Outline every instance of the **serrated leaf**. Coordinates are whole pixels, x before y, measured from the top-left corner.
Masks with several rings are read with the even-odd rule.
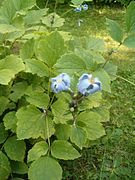
[[[13,133],[16,132],[16,127],[17,119],[15,115],[17,113],[14,111],[12,111],[8,113],[4,116],[3,120],[4,122],[5,129],[8,130],[10,129]]]
[[[100,121],[101,121],[101,119],[100,115],[94,112],[82,112],[82,114],[81,112],[77,118],[77,122],[79,126],[80,121],[81,122],[87,126],[83,126],[82,128],[86,131],[87,135],[87,138],[90,140],[95,140],[99,138],[104,135],[105,135],[105,131],[103,127],[103,126]]]
[[[109,121],[110,117],[110,113],[108,109],[105,107],[100,107],[102,108],[98,108],[94,110],[94,111],[100,115],[101,117],[100,123],[101,122],[105,122]]]
[[[14,78],[15,75],[21,71],[25,69],[25,67],[21,59],[14,55],[9,55],[11,56],[8,56],[4,59],[0,61],[0,84],[7,85],[8,85],[8,84],[12,78]]]
[[[6,155],[1,151],[0,152],[0,179],[3,180],[8,179],[8,175],[9,176],[11,172],[10,163]]]
[[[15,136],[8,138],[9,139],[5,142],[4,146],[4,149],[6,153],[11,160],[19,161],[23,162],[24,156],[25,158],[25,153],[26,147],[25,142],[21,140],[17,140],[16,136]]]
[[[54,68],[56,68],[59,72],[63,72],[71,74],[74,74],[76,72],[83,72],[86,68],[85,62],[84,62],[82,58],[73,53],[68,53],[70,54],[66,54],[61,57],[54,66]]]
[[[45,108],[43,109],[47,108],[47,107],[49,103],[50,99],[48,95],[42,92],[32,92],[27,98],[26,96],[26,100],[31,104],[36,106],[40,108]]]
[[[12,101],[16,102],[24,95],[26,90],[28,86],[27,82],[26,81],[22,81],[22,82],[15,83],[12,88],[12,90],[11,88],[12,92],[9,96],[9,97]]]
[[[47,14],[48,9],[47,8],[43,8],[45,9],[33,10],[29,11],[25,17],[24,18],[25,24],[28,25],[34,25],[40,23],[40,21],[42,17],[43,16]]]
[[[29,150],[28,155],[28,162],[30,162],[38,159],[42,156],[46,155],[48,150],[48,145],[45,141],[42,141],[38,142]]]
[[[112,39],[120,43],[122,43],[123,37],[123,31],[120,26],[116,21],[110,19],[106,19],[107,24],[109,28],[109,33]]]
[[[102,88],[104,91],[111,92],[110,83],[110,78],[106,71],[104,69],[100,69],[98,70],[94,72],[93,71],[93,76],[96,77],[98,77],[102,84]]]
[[[135,32],[135,2],[132,1],[127,8],[126,13],[126,19],[125,17],[126,20],[127,32]]]
[[[116,79],[117,67],[115,64],[111,63],[107,63],[104,67],[105,70],[109,75],[112,81]]]
[[[34,39],[30,39],[26,41],[25,44],[24,43],[20,51],[20,57],[23,59],[28,59],[32,58],[32,57],[34,53],[34,43],[35,43]]]
[[[124,39],[123,44],[124,45],[128,47],[129,48],[135,48],[135,33],[131,34],[127,37]]]
[[[79,105],[78,108],[79,106],[79,111],[83,111],[87,109],[91,109],[94,108],[99,107],[102,101],[102,94],[100,92],[96,92],[98,93],[95,93],[91,95],[90,95],[83,100]]]
[[[52,33],[45,37],[45,38],[40,40],[37,45],[35,51],[36,55],[38,59],[43,61],[50,67],[52,67],[65,51],[64,41],[61,35],[56,31]]]
[[[26,139],[31,138],[35,139],[36,138],[41,137],[45,139],[46,139],[52,135],[53,133],[54,135],[54,130],[53,123],[52,119],[48,117],[42,112],[34,106],[30,105],[30,106],[20,108],[17,112],[16,115],[18,120],[17,125],[17,137],[20,139]]]
[[[42,23],[49,27],[56,28],[56,27],[60,27],[64,25],[65,19],[60,17],[59,15],[55,13],[53,13],[49,14],[49,15],[42,18]]]
[[[66,124],[60,124],[56,125],[56,129],[55,127],[56,131],[55,133],[56,137],[60,140],[68,140],[71,133],[71,126]]]
[[[81,150],[84,145],[86,141],[87,137],[86,131],[80,127],[79,126],[73,125],[71,131],[71,135],[70,136],[71,142],[78,146]]]
[[[39,159],[32,163],[32,164],[29,169],[28,175],[29,179],[34,180],[46,180],[44,179],[51,180],[61,180],[62,178],[62,169],[58,162],[54,159],[48,156],[44,156],[46,157],[40,157]]]
[[[42,61],[34,59],[26,59],[25,62],[26,67],[25,72],[30,72],[28,73],[36,74],[40,77],[48,77],[49,75],[49,68],[45,65],[46,64],[42,62]]]
[[[7,34],[12,32],[16,32],[17,31],[17,27],[16,29],[13,25],[5,24],[0,24],[0,33],[3,34]]]
[[[51,148],[51,152],[52,156],[59,159],[68,160],[72,160],[80,157],[81,156],[77,150],[67,141],[61,140],[55,140],[52,144]]]
[[[3,112],[7,109],[9,101],[7,97],[3,96],[0,96],[0,114],[1,116]]]
[[[4,126],[3,123],[0,123],[0,144],[4,143],[4,142],[7,138],[8,134],[7,131],[6,131]]]
[[[86,37],[85,42],[86,40],[85,44],[85,48],[88,50],[92,50],[101,52],[106,50],[104,41],[101,39],[89,36],[90,37]]]
[[[28,166],[23,162],[11,161],[10,165],[11,163],[11,166],[12,172],[18,174],[24,174],[28,173]]]
[[[61,123],[62,124],[66,124],[68,120],[71,120],[72,119],[72,115],[73,114],[69,113],[69,105],[65,100],[64,98],[59,98],[54,104],[53,102],[52,108],[52,112],[54,116],[54,117],[53,121],[57,124]]]

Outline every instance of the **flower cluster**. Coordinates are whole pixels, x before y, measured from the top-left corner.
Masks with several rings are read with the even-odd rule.
[[[76,12],[81,12],[82,10],[87,11],[88,9],[88,5],[86,4],[82,5],[80,5],[73,10]]]
[[[88,74],[84,73],[79,79],[79,81],[77,85],[78,89],[78,92],[84,96],[89,96],[87,95],[92,94],[98,91],[102,90],[102,85],[98,78],[94,78],[93,79],[92,74]],[[66,91],[70,90],[70,78],[68,74],[64,73],[61,74],[54,78],[51,78],[51,88],[54,93],[57,93],[62,91]]]

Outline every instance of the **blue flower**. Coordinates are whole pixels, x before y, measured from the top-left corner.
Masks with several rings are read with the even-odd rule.
[[[82,10],[82,6],[81,5],[77,7],[73,10],[76,12],[81,12]]]
[[[89,5],[85,4],[82,6],[83,10],[86,10],[84,11],[88,10],[88,6]]]
[[[52,78],[51,79],[51,83],[52,81],[51,88],[53,91],[53,92],[57,93],[63,91],[69,90],[70,88],[70,78],[68,74],[64,73],[61,74],[56,77]]]
[[[92,74],[84,74],[79,78],[78,89],[79,93],[84,94],[82,95],[86,96],[90,94],[92,94],[96,92],[101,90],[102,89],[101,84],[101,83],[98,78],[92,78]]]

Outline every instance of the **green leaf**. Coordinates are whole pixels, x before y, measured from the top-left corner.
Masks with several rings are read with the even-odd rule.
[[[0,152],[0,180],[4,180],[8,179],[9,174],[10,176],[11,171],[10,164],[6,155],[1,151]]]
[[[7,108],[9,102],[8,98],[4,96],[0,96],[0,115],[2,115],[2,114]]]
[[[8,113],[4,116],[3,120],[4,122],[5,129],[8,130],[10,129],[13,133],[16,132],[16,127],[17,119],[15,115],[17,113],[14,111],[12,111]]]
[[[98,51],[101,52],[106,50],[104,41],[101,39],[89,36],[90,37],[86,37],[85,42],[86,40],[85,45],[85,49],[90,50]]]
[[[42,61],[34,59],[26,59],[25,62],[26,67],[25,72],[30,72],[28,73],[36,74],[40,77],[48,77],[49,75],[49,68],[45,65],[46,64],[42,62]]]
[[[58,139],[61,140],[68,140],[71,133],[71,126],[69,125],[63,124],[60,124],[56,125],[56,129],[55,127],[56,131],[55,134]]]
[[[62,178],[62,169],[58,162],[54,159],[50,157],[46,156],[45,157],[41,157],[34,162],[32,164],[30,167],[29,171],[28,176],[30,180],[46,180],[44,179],[51,180],[61,180]]]
[[[25,69],[25,67],[21,59],[14,55],[9,55],[11,56],[8,56],[4,59],[0,61],[0,84],[7,85],[8,85],[8,84],[12,78],[14,78],[15,75],[21,71]]]
[[[100,92],[96,92],[98,93],[95,93],[91,95],[90,95],[83,100],[79,105],[78,108],[79,106],[79,111],[83,111],[89,109],[87,110],[94,108],[99,107],[102,101],[102,94]]]
[[[86,131],[80,127],[75,125],[73,125],[72,128],[70,138],[72,143],[73,143],[79,147],[81,150],[82,148],[86,142],[87,134],[86,136]]]
[[[124,39],[123,45],[127,46],[129,48],[135,48],[135,32],[134,34],[130,34],[127,38]]]
[[[10,165],[11,163],[11,166],[12,172],[16,174],[27,174],[28,172],[28,166],[23,162],[11,161]]]
[[[16,115],[18,120],[17,125],[17,137],[20,139],[27,139],[32,138],[34,139],[40,137],[45,138],[43,139],[50,137],[53,133],[54,135],[54,130],[53,123],[52,119],[48,117],[42,112],[34,106],[30,105],[30,106],[20,108],[17,112]]]
[[[81,127],[86,131],[87,135],[87,138],[90,140],[95,140],[99,138],[104,135],[105,135],[105,131],[103,127],[103,126],[100,121],[101,121],[101,119],[100,115],[94,112],[82,112],[82,114],[81,112],[77,118],[77,120],[78,126],[80,122],[85,124],[85,126]]]
[[[56,31],[54,32],[53,32],[47,36],[45,38],[40,40],[37,45],[35,50],[37,58],[43,61],[50,67],[52,67],[65,51],[64,41],[61,35]]]
[[[106,19],[107,24],[109,28],[109,33],[112,39],[120,43],[122,43],[123,37],[123,31],[120,26],[116,21],[110,19]]]
[[[23,162],[25,155],[26,146],[24,141],[20,140],[22,141],[16,139],[16,136],[15,136],[8,138],[8,139],[4,145],[4,149],[6,153],[11,160],[19,161]]]
[[[48,95],[42,92],[32,92],[27,98],[26,96],[26,100],[31,104],[36,106],[40,108],[47,108],[47,107],[49,103],[50,99]]]
[[[127,32],[135,32],[135,2],[132,1],[127,8],[126,13],[126,20]]]
[[[59,159],[68,160],[72,160],[80,157],[81,156],[77,150],[67,141],[61,140],[55,140],[52,145],[51,148],[51,152],[52,156]]]
[[[25,44],[24,43],[20,51],[20,57],[23,59],[27,59],[32,58],[32,57],[34,53],[34,39],[30,39],[26,41]]]
[[[7,139],[8,135],[7,131],[6,131],[4,126],[3,123],[0,123],[0,144],[5,143],[3,142]]]
[[[39,141],[41,142],[37,142],[32,148],[32,149],[29,150],[28,155],[28,162],[30,162],[38,159],[42,156],[46,155],[48,151],[48,144],[44,141]]]
[[[13,25],[5,24],[0,24],[0,32],[1,34],[5,34],[13,32],[16,32],[17,31],[17,27],[16,29]]]
[[[41,20],[42,17],[47,14],[48,9],[47,8],[43,8],[45,9],[33,10],[29,11],[24,18],[24,21],[26,25],[32,25],[39,24]]]
[[[98,70],[94,72],[93,71],[93,76],[96,77],[98,77],[102,84],[102,88],[104,91],[111,92],[110,83],[110,78],[106,71],[104,69],[100,69]]]
[[[84,62],[82,58],[81,58],[75,54],[73,53],[68,53],[70,54],[66,54],[61,57],[54,66],[54,68],[56,68],[59,72],[63,72],[71,74],[74,74],[76,72],[83,72],[86,68],[85,62]]]
[[[115,64],[111,63],[107,63],[104,67],[105,71],[109,74],[110,78],[112,81],[116,79],[117,67]]]
[[[42,23],[49,27],[56,28],[56,27],[60,27],[64,25],[65,19],[60,17],[59,15],[55,13],[53,13],[49,14],[49,15],[42,18]]]
[[[72,119],[72,115],[73,114],[69,113],[69,105],[65,100],[64,98],[59,98],[54,104],[53,102],[52,108],[52,112],[54,116],[54,117],[53,121],[57,124],[61,123],[62,124],[66,124],[68,120],[71,120]]]
[[[26,90],[28,86],[27,82],[26,81],[22,81],[22,82],[15,83],[12,88],[12,90],[11,88],[12,92],[9,96],[9,97],[12,101],[16,102],[24,95]]]
[[[95,109],[95,112],[99,114],[101,117],[100,123],[101,122],[105,122],[109,121],[110,117],[110,112],[106,107],[103,107]]]

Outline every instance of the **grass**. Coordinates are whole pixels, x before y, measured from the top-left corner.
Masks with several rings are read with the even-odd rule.
[[[110,122],[106,126],[106,130],[107,136],[104,137],[96,142],[93,142],[91,148],[83,150],[82,156],[79,160],[63,162],[64,176],[63,180],[100,180],[104,179],[115,180],[135,180],[135,170],[134,166],[135,160],[135,155],[134,151],[135,145],[135,127],[134,123],[135,117],[135,86],[125,81],[118,77],[116,80],[112,82],[112,94],[106,94],[107,99],[112,104],[110,115]],[[109,36],[107,32],[105,18],[109,18],[115,20],[120,23],[124,31],[125,25],[124,19],[125,9],[123,8],[112,8],[104,7],[106,8],[88,10],[87,12],[77,13],[70,11],[67,15],[66,13],[64,17],[66,21],[65,26],[61,29],[64,31],[70,31],[74,35],[79,36],[90,35],[104,39],[108,50],[114,48],[118,46],[118,44],[112,40]],[[129,49],[123,46],[121,46],[116,54],[115,52],[110,58],[110,61],[113,61],[118,67],[118,71],[117,75],[121,76],[126,79],[135,83],[135,49]],[[65,13],[66,10],[69,10],[66,6],[61,6],[58,11],[59,14]],[[83,21],[80,27],[77,26],[77,19],[82,19]]]

